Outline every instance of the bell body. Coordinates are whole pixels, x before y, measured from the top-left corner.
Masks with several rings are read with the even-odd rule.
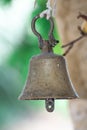
[[[29,72],[28,79],[26,83],[26,85],[21,95],[20,94],[20,99],[23,100],[39,100],[45,99],[43,100],[50,99],[70,99],[77,98],[78,96],[75,91],[73,86],[70,80],[69,75],[67,69],[65,58],[62,56],[57,55],[52,52],[48,53],[47,51],[47,53],[43,53],[39,55],[32,57],[31,61],[30,62],[30,67]]]

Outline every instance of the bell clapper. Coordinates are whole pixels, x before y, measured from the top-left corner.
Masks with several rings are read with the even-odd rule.
[[[54,110],[54,99],[52,98],[48,99],[45,100],[45,105],[48,112],[53,112]]]

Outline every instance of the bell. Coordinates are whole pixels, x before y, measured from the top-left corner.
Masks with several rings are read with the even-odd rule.
[[[44,51],[43,53],[37,56],[32,57],[32,58],[30,62],[30,69],[28,78],[25,89],[24,90],[20,97],[21,100],[38,100],[55,99],[71,99],[76,98],[78,97],[70,80],[69,75],[67,69],[65,58],[62,56],[57,55],[52,52],[46,52]]]
[[[32,57],[32,58],[30,62],[30,67],[29,71],[28,80],[27,80],[25,88],[22,93],[20,97],[21,100],[45,100],[46,102],[46,109],[50,112],[52,112],[54,109],[54,99],[70,99],[77,98],[78,96],[70,80],[68,71],[67,70],[66,62],[64,57],[59,55],[54,54],[52,48],[47,40],[43,41],[42,53],[39,55]]]

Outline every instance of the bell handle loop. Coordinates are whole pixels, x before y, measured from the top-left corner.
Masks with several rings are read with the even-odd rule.
[[[38,15],[34,17],[31,23],[31,27],[34,34],[38,37],[40,45],[41,50],[43,46],[43,39],[39,32],[37,32],[35,25],[36,21],[40,18],[40,15]],[[49,40],[48,40],[51,45],[52,43],[55,44],[53,43],[58,41],[54,39],[53,33],[54,27],[54,23],[52,17],[49,18],[50,23],[51,27],[50,25],[50,30],[48,36],[49,36]],[[43,16],[46,18],[46,15]]]
[[[35,24],[36,20],[40,18],[40,16],[38,15],[34,17],[31,23],[31,27],[34,34],[37,36],[39,40],[42,39],[41,35],[38,33],[35,27]]]

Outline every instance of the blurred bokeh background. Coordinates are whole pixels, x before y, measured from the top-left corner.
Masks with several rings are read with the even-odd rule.
[[[46,112],[45,107],[44,101],[19,101],[18,98],[24,86],[26,80],[29,67],[29,61],[32,56],[40,53],[40,51],[38,47],[38,40],[36,36],[32,33],[31,28],[31,21],[33,17],[42,11],[46,8],[46,1],[48,0],[37,0],[37,3],[34,9],[34,4],[35,0],[0,0],[0,130],[20,130],[18,129],[25,130],[45,130],[43,129],[49,130],[53,129],[58,130],[56,129],[72,130],[72,124],[69,113],[68,106],[68,101],[63,100],[59,100],[55,102],[55,112],[51,113]],[[50,27],[48,20],[42,19],[37,21],[37,27],[39,31],[45,39],[47,39],[47,35]],[[54,49],[55,53],[59,54],[62,55],[61,44],[58,44]],[[57,39],[60,39],[58,34],[58,30],[56,30],[56,24],[55,22],[55,27],[54,34]]]

